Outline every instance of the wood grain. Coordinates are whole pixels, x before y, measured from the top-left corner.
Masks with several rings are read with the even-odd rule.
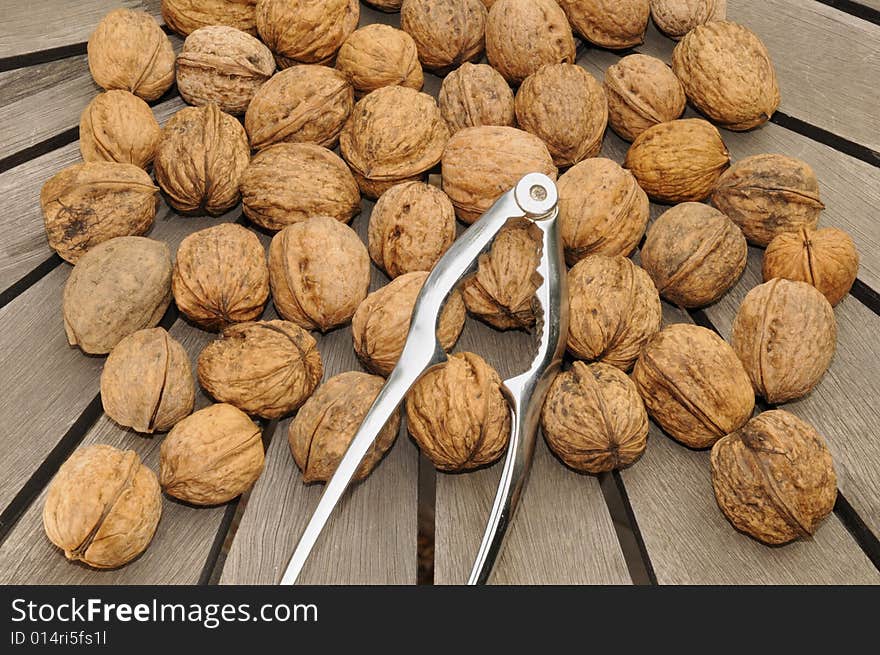
[[[782,98],[779,111],[880,152],[880,114],[876,111],[880,81],[880,59],[877,48],[880,37],[879,26],[813,0],[736,0],[728,3],[728,19],[747,25],[763,40],[769,51],[777,72]],[[645,43],[637,47],[637,51],[657,56],[669,62],[675,42],[661,34],[652,23],[649,27]]]
[[[417,571],[416,548],[418,496],[418,453],[402,428],[394,447],[367,479],[349,490],[336,509],[301,575],[300,582],[308,584],[415,584]],[[246,509],[226,560],[220,580],[221,584],[277,584],[323,490],[323,485],[305,485],[289,451],[287,436],[290,419],[281,422],[267,454],[266,470],[248,498]],[[324,364],[324,380],[342,372],[362,369],[353,350],[351,328],[347,326],[323,335],[315,334]],[[372,203],[365,199],[362,212],[351,224],[365,242]],[[387,283],[387,278],[373,266],[371,288],[375,289]]]
[[[78,140],[13,168],[0,174],[0,197],[4,198],[7,211],[5,228],[0,234],[0,291],[4,290],[50,256],[52,252],[46,240],[43,217],[40,206],[40,189],[50,177],[65,167],[81,161]],[[175,112],[186,105],[178,96],[155,106],[154,113],[162,124]]]
[[[154,0],[77,0],[73,2],[66,0],[42,0],[36,3],[5,2],[0,18],[0,58],[23,56],[45,50],[69,46],[85,42],[103,16],[113,10],[122,7],[148,11],[162,21],[158,10],[160,3]]]

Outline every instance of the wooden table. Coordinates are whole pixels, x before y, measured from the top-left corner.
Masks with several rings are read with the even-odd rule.
[[[539,441],[531,480],[492,580],[497,583],[667,584],[674,583],[879,583],[880,579],[880,288],[880,12],[876,0],[849,9],[865,19],[812,0],[730,0],[729,16],[755,29],[769,47],[779,72],[783,101],[774,121],[751,133],[722,133],[734,159],[761,152],[779,152],[803,158],[816,169],[827,208],[820,222],[849,230],[862,254],[860,277],[851,295],[836,308],[840,343],[831,369],[813,394],[785,407],[813,424],[828,438],[841,486],[838,505],[812,540],[770,549],[734,531],[716,507],[709,478],[708,453],[684,449],[652,425],[646,456],[629,470],[599,477],[580,476],[563,467]],[[288,420],[264,422],[267,467],[252,492],[226,506],[201,510],[165,499],[163,516],[153,543],[141,558],[117,571],[100,572],[68,563],[43,535],[40,516],[46,485],[65,458],[78,446],[101,442],[135,450],[155,470],[162,436],[146,437],[121,429],[102,414],[98,382],[103,360],[68,347],[62,325],[61,292],[70,270],[46,245],[38,198],[41,185],[52,174],[79,159],[77,127],[81,110],[99,90],[88,73],[84,43],[102,15],[118,5],[146,8],[161,20],[158,0],[40,0],[35,3],[11,3],[0,15],[0,194],[5,203],[0,244],[0,544],[0,583],[123,583],[275,583],[322,489],[304,485],[287,449]],[[433,546],[435,583],[462,583],[476,549],[501,467],[466,475],[436,474],[420,457],[404,428],[391,453],[369,479],[348,493],[303,574],[309,583],[417,583],[417,539]],[[470,319],[456,349],[480,351],[505,375],[525,366],[526,335],[497,333]],[[691,314],[665,305],[665,321],[709,324],[727,337],[740,300],[760,279],[761,251],[752,248],[746,272],[739,284],[716,305]],[[240,220],[240,207],[220,219],[179,217],[163,203],[150,236],[175,246],[189,233],[224,220]],[[327,376],[357,367],[348,327],[319,338]],[[178,318],[172,308],[163,323],[194,357],[212,337]],[[578,62],[599,78],[620,55],[580,45]],[[669,60],[674,43],[650,27],[646,43],[636,49]],[[179,96],[168,95],[153,106],[161,122],[184,105]],[[627,145],[608,131],[603,155],[622,162]],[[362,23],[381,21],[397,25],[399,18],[362,7]],[[364,238],[372,202],[365,202],[353,225]],[[427,74],[425,90],[436,94],[441,80]],[[385,280],[374,270],[374,287]]]

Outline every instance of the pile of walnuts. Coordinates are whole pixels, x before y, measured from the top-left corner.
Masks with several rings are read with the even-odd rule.
[[[288,433],[291,455],[305,483],[328,480],[403,350],[413,305],[430,270],[456,239],[456,219],[470,225],[524,174],[538,170],[558,180],[560,221],[570,292],[569,363],[550,387],[541,421],[548,445],[567,466],[595,474],[632,465],[646,449],[649,416],[673,438],[692,448],[709,448],[717,503],[735,527],[769,544],[810,535],[833,505],[837,486],[825,441],[812,427],[781,409],[753,416],[756,394],[773,404],[800,398],[816,386],[829,365],[837,342],[833,305],[846,296],[857,274],[858,256],[850,236],[835,228],[816,229],[822,205],[817,179],[807,163],[781,155],[758,155],[732,163],[719,128],[748,131],[769,120],[781,100],[768,50],[749,28],[725,20],[722,0],[371,0],[372,6],[401,13],[400,28],[373,24],[358,29],[358,0],[260,0],[249,2],[163,0],[164,24],[186,38],[178,54],[157,22],[146,13],[122,8],[103,17],[88,43],[89,68],[102,92],[86,107],[79,126],[82,161],[48,179],[40,196],[49,246],[73,265],[64,292],[63,317],[69,343],[88,354],[107,355],[100,383],[104,411],[115,422],[138,433],[164,433],[158,477],[134,453],[99,444],[76,450],[51,483],[44,508],[45,533],[68,557],[101,569],[121,566],[144,552],[157,528],[164,494],[198,506],[225,503],[252,488],[264,467],[261,421],[291,417]],[[418,381],[404,404],[410,435],[440,471],[463,471],[493,464],[506,449],[511,423],[499,373],[476,353],[458,352]],[[480,258],[476,272],[449,298],[438,324],[439,342],[452,350],[469,314],[500,330],[532,328],[539,245],[528,225],[511,223]],[[746,265],[748,243],[766,248],[763,284],[747,294],[734,323],[730,345],[709,329],[686,324],[663,326],[661,298],[687,309],[716,302],[738,281]],[[599,81],[576,63],[575,37],[616,51],[640,45],[651,17],[661,31],[678,40],[670,65],[643,54],[626,55]],[[243,217],[192,233],[173,247],[148,237],[161,197],[180,214],[222,215],[240,205]],[[347,371],[323,381],[322,333],[347,328],[364,371]],[[218,335],[192,362],[186,349],[159,325],[172,300],[187,322]],[[384,427],[355,477],[368,477],[397,438],[400,411]],[[148,103],[163,97],[175,83],[187,106],[160,127]],[[599,156],[608,127],[631,144],[624,166]],[[374,200],[366,244],[348,224],[361,212],[364,197]],[[438,100],[422,91],[426,70],[444,76]],[[673,205],[649,226],[649,200]],[[194,411],[197,385],[216,402]],[[682,118],[687,101],[705,118]],[[261,321],[270,300],[280,318]],[[431,172],[442,172],[442,187],[426,183]],[[369,292],[378,270],[388,283]],[[641,244],[639,266],[629,258]]]

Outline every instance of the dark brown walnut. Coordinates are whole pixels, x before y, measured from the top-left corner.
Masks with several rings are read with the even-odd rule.
[[[267,418],[279,418],[299,408],[315,390],[323,374],[322,360],[314,338],[299,326],[287,321],[272,320],[237,324],[226,327],[220,338],[208,344],[198,358],[198,377],[201,385],[216,401],[228,403],[249,414]]]
[[[647,446],[648,420],[644,405],[632,381],[620,370],[607,364],[574,362],[571,369],[556,376],[548,392],[542,411],[542,429],[548,446],[565,464],[581,472],[596,474],[628,467],[640,458]]]
[[[560,177],[557,184],[559,196],[559,228],[567,263],[572,266],[588,255],[595,254],[628,256],[636,247],[644,234],[649,217],[650,208],[648,198],[631,173],[612,160],[601,158],[591,158],[577,164]]]
[[[817,230],[804,227],[795,232],[780,233],[772,240],[765,251],[763,261],[763,276],[765,282],[778,278],[807,282],[818,289],[833,306],[839,303],[849,292],[857,276],[859,265],[859,256],[852,238],[842,230],[830,227]]]
[[[240,185],[243,211],[250,220],[264,228],[275,231],[315,216],[327,216],[347,224],[360,210],[361,199],[356,181],[342,159],[326,148],[313,144],[280,143],[269,147],[256,154],[242,175]]]
[[[537,271],[541,255],[541,240],[533,225],[523,222],[508,225],[497,235],[489,252],[479,255],[477,272],[465,279],[462,285],[463,297],[469,312],[481,320],[498,329],[526,329],[535,324],[534,295],[541,281]]]
[[[81,115],[79,127],[79,142],[81,155],[86,162],[102,161],[131,164],[145,169],[152,162],[162,131],[149,106],[141,99],[125,90],[112,90],[98,95],[89,103]]]
[[[776,154],[763,154],[745,158],[735,163],[717,181],[712,190],[710,199],[713,205],[730,217],[742,230],[748,240],[755,245],[765,246],[778,234],[795,231],[801,228],[816,228],[824,204],[820,201],[819,185],[813,169],[806,163],[795,158]]]
[[[105,162],[87,162],[73,165],[63,169],[48,180],[41,189],[40,200],[49,246],[68,262],[75,263],[90,249],[114,237],[145,234],[153,224],[158,203],[157,188],[144,170],[132,164]]]
[[[705,306],[720,298],[738,281],[745,268],[748,252],[746,240],[737,226],[722,213],[708,205],[697,203],[683,203],[666,211],[651,226],[641,250],[641,263],[654,282],[661,296],[680,307],[693,308]]]
[[[571,268],[568,274],[569,300],[569,329],[567,343],[568,350],[577,358],[593,361],[597,360],[625,371],[631,368],[644,345],[661,329],[662,310],[658,293],[648,274],[625,257],[619,256],[589,255]]]
[[[274,53],[279,67],[284,68],[300,63],[329,63],[345,40],[356,29],[359,19],[359,0],[258,0],[255,13],[257,31],[261,39]]]
[[[672,70],[661,60],[642,54],[627,55],[606,70],[604,81],[604,88],[608,99],[609,125],[623,140],[632,141],[640,134],[652,126],[677,119],[683,114],[686,104],[684,89]]]
[[[483,52],[487,10],[480,0],[404,0],[401,9],[401,28],[413,38],[417,47],[419,60],[426,69],[441,72],[447,71],[466,62],[478,60]]]
[[[279,72],[261,87],[253,97],[246,113],[244,123],[252,147],[258,151],[279,142],[312,143],[330,148],[337,144],[339,135],[352,110],[354,103],[353,88],[345,75],[334,69],[319,65],[297,65]]]
[[[632,172],[639,184],[652,200],[671,204],[689,201],[702,201],[708,197],[719,177],[730,163],[729,153],[717,129],[703,119],[680,119],[651,126],[636,138],[628,151],[624,166]]]
[[[256,38],[236,28],[218,25],[199,28],[188,36],[177,59],[177,89],[188,104],[200,106],[214,102],[224,112],[236,115],[245,113],[252,98],[261,85],[271,77],[275,69],[275,63],[271,51]]]
[[[79,260],[67,279],[63,296],[63,317],[68,343],[90,354],[107,354],[125,337],[139,330],[157,326],[171,301],[172,262],[167,244],[142,237],[126,236],[108,240],[94,247]]]
[[[452,244],[456,236],[455,213],[451,201],[439,188],[420,182],[407,182],[393,187],[381,195],[371,212],[368,234],[369,253],[373,261],[392,278],[414,271],[429,271]]]
[[[202,27],[213,25],[227,25],[241,30],[256,36],[255,13],[256,0],[162,0],[161,6],[162,16],[168,27],[179,34],[185,36]]]
[[[160,448],[160,484],[165,493],[185,502],[201,506],[219,505],[232,500],[251,488],[261,474],[264,463],[264,451],[261,430],[247,415],[230,404],[218,403],[197,411],[181,421],[167,435]]]
[[[832,306],[821,292],[806,282],[774,279],[752,289],[745,297],[733,322],[731,337],[732,346],[747,371],[756,392],[771,404],[783,403],[806,395],[816,386],[829,367],[836,347],[837,329]]]
[[[350,371],[335,376],[326,381],[304,405],[290,424],[288,440],[292,455],[302,474],[304,483],[325,482],[332,476],[368,411],[384,384],[383,378],[358,371]],[[395,441],[400,427],[400,412],[395,410],[388,422],[383,426],[354,475],[354,480],[363,480],[372,472]]]
[[[205,213],[219,215],[236,205],[239,200],[239,180],[250,159],[250,149],[244,128],[235,118],[220,111],[216,105],[210,104],[203,107],[188,107],[177,112],[164,127],[154,163],[154,174],[170,205],[182,213]]]
[[[632,377],[645,403],[649,415],[673,438],[692,448],[708,448],[720,438],[742,427],[751,417],[754,407],[755,397],[748,375],[731,347],[711,330],[691,324],[674,324],[662,330],[649,341],[642,350],[633,370]]]
[[[108,445],[100,444],[78,448],[60,468],[48,487],[42,515],[45,532],[49,540],[64,551],[66,559],[100,569],[118,568],[136,558],[145,551],[153,537],[161,515],[162,505],[161,492],[155,474],[142,463],[134,450],[122,451]]]
[[[397,363],[407,338],[414,304],[427,276],[428,272],[411,272],[394,279],[387,285],[369,294],[359,306],[352,319],[352,333],[355,351],[363,364],[369,371],[387,377]],[[444,350],[449,350],[454,346],[463,328],[466,314],[461,294],[457,289],[448,298],[441,314],[437,330],[437,337]]]
[[[447,362],[423,375],[410,391],[406,399],[407,424],[409,432],[421,450],[433,463],[437,469],[450,472],[471,470],[493,463],[502,455],[507,445],[510,429],[509,407],[501,391],[501,379],[497,372],[478,355],[467,351],[449,356]]]
[[[269,253],[270,284],[275,307],[282,317],[308,330],[316,329],[323,332],[348,322],[361,302],[367,295],[370,279],[370,260],[366,248],[352,229],[332,218],[319,216],[287,227],[273,237]]]
[[[124,89],[148,101],[156,100],[174,84],[174,70],[175,54],[169,39],[152,16],[145,12],[126,9],[118,9],[106,14],[90,37],[87,46],[89,69],[96,83],[106,90]]]
[[[515,105],[517,121],[521,128],[541,138],[547,146],[556,166],[566,167],[598,154],[601,147],[608,119],[608,104],[602,85],[582,67],[574,64],[554,64],[544,66],[524,80],[516,95]]]
[[[192,233],[183,240],[178,248],[172,281],[173,294],[178,309],[198,326],[211,331],[221,330],[229,324],[255,320],[261,315],[269,295],[269,275],[264,248],[255,233],[237,224],[223,223]]]
[[[504,126],[483,126],[461,129],[453,135],[443,152],[442,163],[442,181],[443,189],[452,201],[459,219],[469,224],[475,221],[496,202],[501,195],[515,186],[523,175],[533,172],[543,173],[555,180],[557,171],[547,147],[540,138],[522,130]]]
[[[181,344],[160,327],[136,331],[122,339],[111,351],[104,365],[100,380],[101,396],[104,412],[117,423],[142,433],[165,432],[192,412],[195,398],[194,382],[188,355]]]
[[[726,10],[727,0],[650,0],[651,15],[655,24],[659,30],[674,39],[680,39],[697,26],[716,20],[724,20],[726,16]]]
[[[336,68],[348,77],[358,95],[363,95],[383,86],[400,85],[418,90],[422,88],[424,80],[422,69],[419,61],[415,42],[407,33],[389,25],[374,23],[363,27],[353,32],[342,45],[336,59]]]
[[[780,102],[780,94],[775,70],[766,47],[752,31],[741,25],[727,21],[714,21],[696,27],[683,38],[673,51],[672,64],[676,76],[681,80],[688,98],[697,109],[716,123],[728,129],[740,131],[751,129],[766,122],[776,110]]]
[[[783,410],[772,410],[755,417],[739,430],[719,440],[712,449],[710,460],[713,486],[719,507],[735,528],[766,544],[779,545],[813,535],[824,518],[832,512],[837,496],[837,481],[831,455],[824,439],[810,424]]]
[[[497,71],[487,64],[474,64],[466,62],[458,68],[449,73],[442,82],[438,101],[441,114],[447,123],[452,134],[463,128],[487,125],[514,126],[515,122],[514,94],[505,80]]]
[[[449,131],[433,97],[407,87],[390,86],[378,89],[358,101],[340,136],[340,149],[343,157],[351,168],[362,192],[370,198],[376,198],[393,185],[405,181],[421,179],[424,173],[439,162],[449,137]]]
[[[650,14],[650,0],[559,0],[561,5],[575,31],[588,41],[599,46],[612,49],[623,49],[632,47],[643,43]]]
[[[545,64],[574,63],[576,55],[574,39],[565,14],[555,0],[497,0],[490,8],[486,23],[486,52],[489,62],[509,83],[518,84]]]

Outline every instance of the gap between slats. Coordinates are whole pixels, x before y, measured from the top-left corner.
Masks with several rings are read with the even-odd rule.
[[[880,11],[855,0],[815,0],[818,2],[848,14],[875,24],[880,25]]]

